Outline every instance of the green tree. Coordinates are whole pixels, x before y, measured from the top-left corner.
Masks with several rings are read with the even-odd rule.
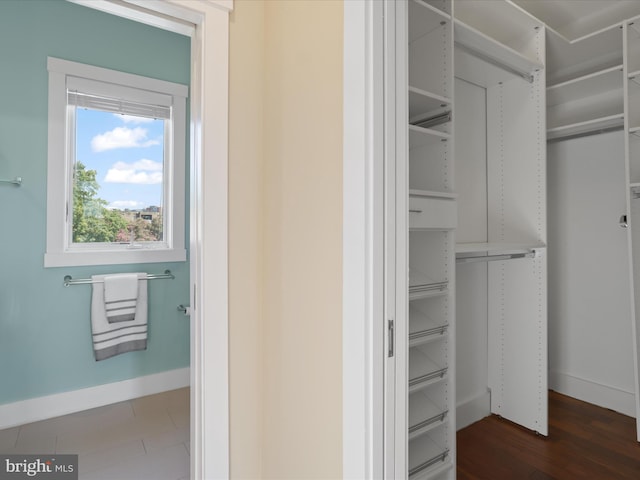
[[[120,212],[106,208],[108,202],[98,197],[99,185],[96,179],[97,172],[93,170],[87,170],[83,162],[77,162],[74,177],[73,204],[73,242],[78,243],[103,242],[115,242],[119,231],[127,228],[127,222]]]

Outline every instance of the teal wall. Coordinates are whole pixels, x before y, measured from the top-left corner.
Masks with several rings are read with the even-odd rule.
[[[0,185],[0,404],[133,378],[189,365],[189,321],[176,311],[176,306],[189,300],[189,271],[187,262],[103,267],[43,268],[46,234],[47,130],[47,55],[189,85],[190,59],[190,40],[186,37],[146,26],[61,0],[0,0],[0,178],[23,177],[23,186]],[[167,268],[171,269],[177,279],[149,281],[149,338],[147,351],[128,353],[99,362],[93,359],[90,328],[91,285],[63,287],[63,277],[68,274],[78,279],[101,273],[145,271],[159,274]]]

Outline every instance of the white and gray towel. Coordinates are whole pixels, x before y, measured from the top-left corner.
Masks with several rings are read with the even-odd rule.
[[[115,319],[109,320],[107,306],[105,302],[105,290],[110,281],[105,282],[107,275],[92,275],[93,284],[92,289],[91,318],[93,346],[96,362],[123,353],[139,350],[145,350],[147,345],[147,310],[148,310],[146,273],[136,273],[137,295],[135,301],[135,309],[132,319],[130,313],[131,305],[115,312],[125,312],[129,319]],[[117,292],[110,292],[118,296],[126,293],[128,287],[116,288]]]
[[[110,323],[114,323],[135,320],[136,308],[138,297],[138,274],[137,273],[126,274],[106,275],[104,278],[104,302],[107,320]]]

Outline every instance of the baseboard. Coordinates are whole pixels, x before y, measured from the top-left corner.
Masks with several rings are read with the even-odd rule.
[[[629,392],[613,387],[605,385],[556,371],[552,370],[549,373],[549,387],[550,389],[571,397],[636,418],[634,393]]]
[[[456,429],[459,430],[476,422],[490,415],[490,392],[486,391],[475,396],[458,404],[456,410]]]
[[[85,410],[162,392],[185,387],[190,385],[190,369],[187,367],[98,386],[34,398],[7,404],[0,405],[0,429],[3,429]]]

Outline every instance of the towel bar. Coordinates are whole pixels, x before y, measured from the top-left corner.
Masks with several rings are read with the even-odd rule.
[[[16,177],[12,179],[0,179],[0,183],[7,184],[12,184],[18,186],[20,186],[22,183],[22,177]]]
[[[83,284],[104,283],[101,281],[95,281],[90,278],[78,279],[74,279],[69,275],[64,276],[64,286],[67,287],[73,285]],[[170,270],[165,270],[164,274],[147,274],[146,280],[167,279],[175,279],[175,277]]]

